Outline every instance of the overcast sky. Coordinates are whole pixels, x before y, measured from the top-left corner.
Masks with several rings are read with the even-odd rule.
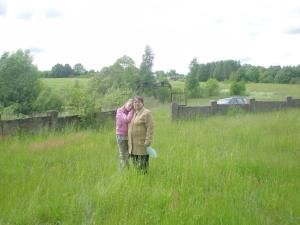
[[[49,70],[57,63],[68,63],[72,66],[77,63],[82,63],[85,68],[99,70],[114,63],[116,59],[126,55],[130,56],[139,67],[146,45],[150,45],[155,55],[154,62],[154,70],[167,70],[174,69],[180,73],[186,73],[190,62],[195,56],[199,63],[204,63],[221,60],[231,59],[254,65],[259,65],[267,67],[271,65],[300,65],[300,0],[171,0],[27,0],[0,0],[0,53],[7,51],[11,52],[20,49],[30,49],[34,58],[34,62],[40,70]]]

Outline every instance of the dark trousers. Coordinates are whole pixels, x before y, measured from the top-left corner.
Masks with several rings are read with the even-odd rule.
[[[130,157],[133,163],[134,167],[144,172],[145,173],[147,173],[149,166],[149,155],[138,155],[130,154]]]

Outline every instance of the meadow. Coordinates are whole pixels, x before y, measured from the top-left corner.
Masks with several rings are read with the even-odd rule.
[[[76,83],[77,82],[80,86],[85,88],[86,87],[88,86],[88,81],[89,83],[90,78],[42,78],[41,80],[43,84],[51,88],[52,90],[57,91],[61,91],[67,88],[74,86]]]
[[[79,130],[69,127],[62,131],[36,134],[20,134],[0,139],[0,225],[47,224],[123,224],[137,225],[144,224],[172,225],[176,224],[231,225],[293,225],[300,224],[300,166],[299,162],[300,152],[300,109],[263,113],[234,114],[174,122],[170,121],[170,104],[158,104],[154,99],[146,99],[146,105],[153,113],[155,124],[154,140],[152,146],[158,153],[158,158],[150,158],[150,170],[146,176],[131,168],[121,173],[118,169],[118,152],[115,139],[114,122],[108,121],[97,129],[87,129]],[[258,84],[250,84],[248,90],[252,90],[263,99],[276,95],[280,100],[287,95],[300,98],[300,90],[291,85],[285,86],[267,85],[263,87]],[[228,84],[222,84],[222,90],[228,88]]]
[[[299,164],[300,150],[300,110],[293,110],[256,114],[238,114],[186,121],[170,122],[169,105],[148,105],[152,110],[155,121],[155,133],[153,147],[158,151],[158,158],[150,159],[150,169],[148,175],[143,175],[131,168],[123,173],[118,170],[118,152],[115,140],[113,121],[109,121],[98,130],[91,129],[76,131],[70,128],[61,132],[43,133],[35,135],[26,134],[3,138],[0,143],[0,224],[137,224],[206,224],[250,224],[300,224],[300,168]]]

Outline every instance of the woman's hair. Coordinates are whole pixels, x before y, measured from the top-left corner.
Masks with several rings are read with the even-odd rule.
[[[133,99],[129,99],[125,102],[124,106],[128,107],[126,106],[133,103]]]
[[[133,100],[137,100],[143,103],[144,105],[144,101],[143,97],[139,96],[134,96]]]
[[[133,103],[133,99],[128,99],[125,104],[132,104]]]

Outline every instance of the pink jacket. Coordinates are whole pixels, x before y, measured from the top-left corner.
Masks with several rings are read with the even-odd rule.
[[[133,110],[132,110],[129,112],[128,113],[124,106],[123,106],[119,108],[118,107],[116,114],[116,134],[122,136],[127,136],[128,134],[128,124],[131,120],[133,116]]]

